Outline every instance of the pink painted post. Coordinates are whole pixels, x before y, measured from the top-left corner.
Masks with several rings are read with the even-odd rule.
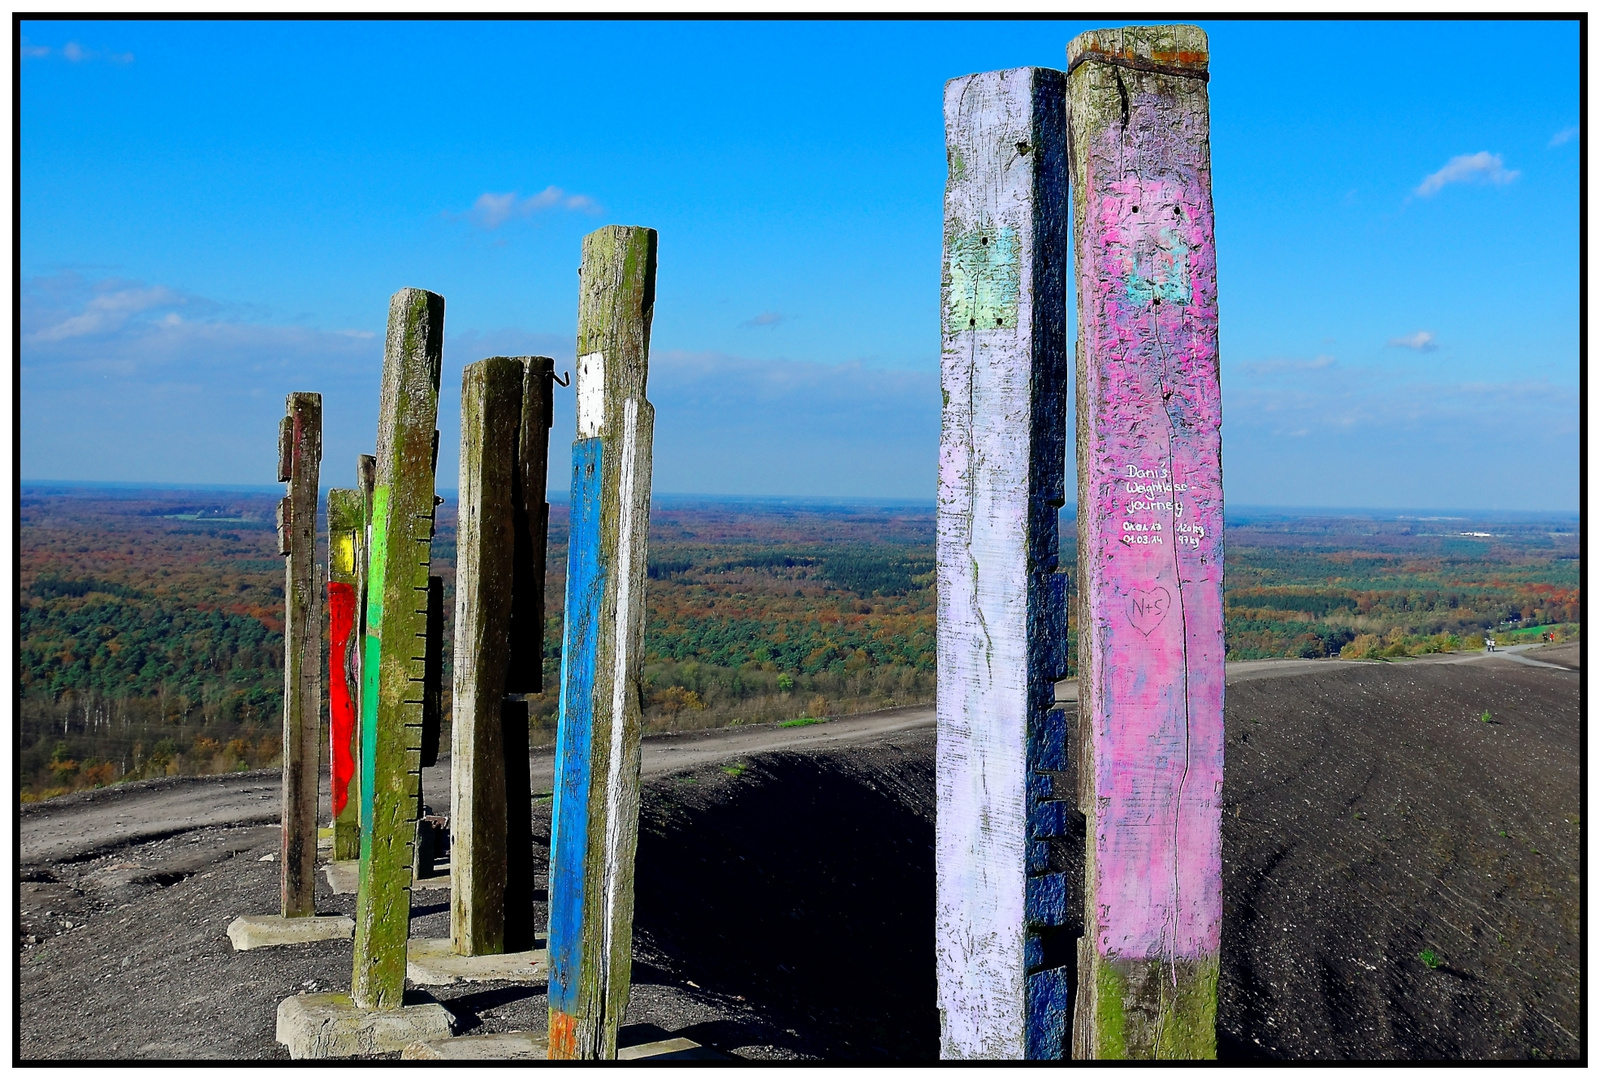
[[[1080,806],[1087,815],[1086,936],[1082,941],[1072,1051],[1079,1058],[1213,1058],[1221,917],[1220,794],[1223,777],[1223,560],[1217,293],[1210,174],[1206,35],[1182,25],[1094,31],[1077,36],[1068,49],[1079,340],[1078,363],[1079,558],[1081,583],[1080,706],[1084,718]]]

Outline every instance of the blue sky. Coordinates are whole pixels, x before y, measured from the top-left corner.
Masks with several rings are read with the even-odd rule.
[[[656,491],[932,498],[937,448],[943,81],[973,71],[1028,65],[1060,67],[1079,22],[519,23],[29,22],[21,55],[22,476],[34,479],[270,484],[285,393],[319,389],[326,405],[324,485],[352,483],[354,456],[373,444],[387,297],[407,284],[439,291],[448,303],[439,487],[455,488],[460,367],[494,353],[544,353],[571,364],[580,236],[606,223],[649,224],[662,234],[650,388],[657,410]],[[1568,23],[1210,22],[1212,138],[1222,329],[1225,495],[1236,504],[1374,508],[1575,509],[1578,495],[1578,29]],[[1538,79],[1490,78],[1491,58],[1538,55]],[[560,397],[552,481],[563,487],[572,405]]]

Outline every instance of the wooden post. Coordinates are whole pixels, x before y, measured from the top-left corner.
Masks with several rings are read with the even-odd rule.
[[[365,710],[363,697],[365,680],[361,677],[367,633],[367,623],[369,572],[371,553],[373,497],[376,472],[376,458],[372,455],[358,455],[357,468],[357,480],[360,493],[363,518],[362,542],[357,565],[357,627],[356,670],[358,677],[356,689],[357,744],[356,763],[356,795],[359,827],[360,798],[359,794],[361,726]]]
[[[360,789],[356,766],[359,756],[359,723],[356,705],[359,683],[358,589],[365,535],[362,493],[354,489],[330,489],[327,504],[329,563],[327,602],[329,622],[330,785],[333,822],[333,859],[350,860],[360,857]]]
[[[1047,1059],[1061,1056],[1073,975],[1068,884],[1057,849],[1067,831],[1067,807],[1057,797],[1054,774],[1066,769],[1064,718],[1054,707],[1054,681],[1065,674],[1065,575],[1058,574],[1058,511],[1063,502],[1068,372],[1065,344],[1066,178],[1063,72],[1023,67],[962,77],[945,84],[945,114],[948,162],[942,302],[942,413],[937,531],[936,957],[944,1059]]]
[[[561,699],[554,794],[550,883],[549,976],[549,1058],[613,1059],[630,986],[634,856],[637,838],[641,704],[639,696],[654,409],[645,398],[649,335],[655,292],[657,233],[651,229],[610,226],[585,236],[581,268],[576,373],[577,437],[574,441]]]
[[[1088,817],[1085,917],[1072,1051],[1079,1058],[1211,1058],[1216,1054],[1215,1018],[1221,919],[1220,792],[1223,776],[1223,569],[1217,292],[1210,173],[1206,35],[1197,27],[1178,25],[1092,31],[1075,37],[1068,49],[1078,315],[1078,414],[1080,625],[1081,804]]]
[[[514,592],[510,621],[510,665],[506,692],[513,694],[541,693],[544,689],[543,674],[544,604],[549,506],[546,497],[549,433],[552,422],[554,360],[548,357],[520,357],[523,365],[522,404],[518,434],[513,501],[515,523]]]
[[[503,952],[507,853],[505,759],[502,717],[509,655],[507,647],[513,600],[514,507],[517,437],[521,414],[524,366],[516,359],[494,356],[463,369],[453,688],[452,771],[451,943],[454,953],[471,956]]]
[[[362,769],[362,828],[352,992],[355,1003],[365,1009],[400,1008],[404,989],[423,717],[430,551],[434,519],[434,473],[437,445],[436,429],[444,308],[443,297],[417,289],[401,289],[391,300],[385,352],[373,498],[367,629],[363,664]]]
[[[430,576],[428,580],[423,726],[420,760],[421,767],[431,767],[437,764],[442,727],[443,633],[444,623],[443,576]]]
[[[283,726],[281,914],[285,917],[313,916],[321,699],[320,582],[315,571],[315,548],[322,414],[320,393],[293,393],[288,396],[280,433],[279,479],[289,484],[289,493],[279,507],[280,548],[286,557],[285,680]]]

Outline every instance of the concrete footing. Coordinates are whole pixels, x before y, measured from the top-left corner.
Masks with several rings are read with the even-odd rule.
[[[323,870],[332,891],[335,895],[354,895],[358,892],[359,872],[359,860],[338,860],[325,863]],[[412,889],[448,889],[450,885],[450,877],[447,869],[444,873],[425,878],[414,878]]]
[[[236,951],[328,940],[353,938],[354,920],[346,916],[285,917],[280,915],[240,916],[228,924],[227,933]]]
[[[410,939],[407,948],[407,978],[416,985],[444,985],[467,982],[506,981],[522,983],[544,983],[547,977],[546,950],[542,948],[521,952],[463,957],[453,952],[450,939]]]
[[[547,1035],[542,1032],[516,1031],[414,1042],[402,1049],[401,1058],[409,1060],[545,1060],[547,1056]],[[676,1037],[618,1049],[617,1061],[646,1060],[727,1060],[726,1055],[703,1047],[687,1038]]]
[[[287,1047],[292,1059],[340,1058],[400,1051],[413,1043],[447,1039],[453,1030],[454,1018],[444,1007],[423,992],[413,992],[406,995],[417,1003],[390,1010],[367,1010],[357,1007],[348,993],[298,995],[281,1001],[277,1015],[276,1040]]]

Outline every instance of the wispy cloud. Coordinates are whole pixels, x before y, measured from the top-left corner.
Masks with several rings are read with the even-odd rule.
[[[357,452],[370,452],[382,359],[382,342],[369,330],[333,331],[266,321],[249,305],[225,304],[159,284],[125,280],[89,280],[76,273],[24,279],[22,286],[20,355],[22,468],[33,477],[75,479],[271,482],[271,443],[287,391],[310,390],[325,394],[325,462],[353,462]],[[382,318],[382,298],[377,298],[374,316]]]
[[[1481,151],[1475,154],[1459,155],[1453,158],[1441,169],[1425,178],[1415,190],[1415,194],[1421,197],[1430,197],[1449,184],[1465,182],[1485,182],[1501,185],[1513,182],[1520,174],[1518,170],[1505,170],[1502,155]]]
[[[70,41],[56,50],[49,46],[32,44],[27,38],[23,38],[20,49],[22,59],[43,59],[57,54],[63,59],[74,64],[88,61],[103,60],[113,63],[124,64],[133,62],[135,56],[130,52],[115,52],[86,49],[76,41]]]
[[[175,308],[188,306],[189,298],[161,286],[150,286],[111,279],[87,287],[88,295],[77,305],[66,308],[42,305],[37,290],[29,296],[35,302],[24,306],[23,339],[25,344],[50,343],[120,331],[140,316],[157,312],[163,313],[156,323],[170,326],[182,321]],[[76,276],[69,276],[67,280],[77,283]]]
[[[1435,335],[1430,332],[1420,330],[1412,334],[1391,339],[1388,343],[1390,346],[1405,348],[1420,352],[1432,352],[1437,350],[1438,346]]]
[[[1548,146],[1552,148],[1560,146],[1570,141],[1578,135],[1579,129],[1575,126],[1569,126],[1555,133],[1549,141]]]
[[[782,313],[773,311],[765,311],[742,323],[744,327],[761,327],[774,328],[786,318]]]
[[[566,192],[562,189],[553,185],[536,194],[522,198],[518,192],[495,193],[489,192],[481,194],[465,216],[475,224],[487,230],[496,229],[509,220],[529,217],[544,211],[559,209],[591,213],[597,213],[601,209],[599,203],[590,196]]]
[[[1238,371],[1252,375],[1263,375],[1287,372],[1304,372],[1324,370],[1333,366],[1337,363],[1336,357],[1324,354],[1308,360],[1293,358],[1271,358],[1259,361],[1244,362],[1237,365]]]

